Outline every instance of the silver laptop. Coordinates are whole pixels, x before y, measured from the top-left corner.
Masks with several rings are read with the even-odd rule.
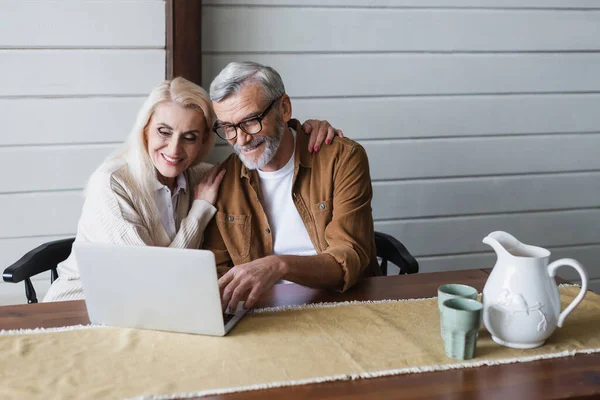
[[[227,334],[246,312],[240,303],[235,313],[223,313],[222,308],[214,255],[211,251],[143,246],[132,246],[74,242],[73,249],[80,271],[89,318],[93,324],[222,336]]]

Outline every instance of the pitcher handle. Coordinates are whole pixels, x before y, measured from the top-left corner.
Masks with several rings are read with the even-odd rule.
[[[581,278],[581,287],[580,291],[573,301],[566,307],[564,311],[559,314],[557,325],[558,327],[562,327],[564,320],[570,313],[583,299],[587,291],[588,281],[588,277],[586,271],[580,263],[573,259],[564,258],[564,259],[557,260],[548,265],[547,270],[550,277],[554,277],[558,268],[562,266],[571,266],[578,272]]]

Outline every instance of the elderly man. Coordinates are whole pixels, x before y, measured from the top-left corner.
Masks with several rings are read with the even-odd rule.
[[[217,214],[207,228],[204,247],[215,253],[224,308],[234,309],[239,301],[245,301],[245,307],[252,307],[260,295],[282,279],[311,287],[346,290],[366,274],[373,275],[378,271],[371,208],[372,190],[367,156],[360,144],[345,138],[336,138],[334,143],[321,149],[308,149],[308,139],[297,120],[292,119],[292,104],[279,74],[273,68],[250,62],[235,62],[225,67],[210,85],[210,95],[217,118],[213,130],[233,147],[234,153],[222,164],[226,171],[216,204]]]

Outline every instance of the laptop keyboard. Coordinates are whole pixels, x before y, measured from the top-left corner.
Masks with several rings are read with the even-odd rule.
[[[226,325],[235,315],[236,314],[224,313],[223,314],[224,325]]]

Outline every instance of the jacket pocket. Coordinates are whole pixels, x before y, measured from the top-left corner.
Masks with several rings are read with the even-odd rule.
[[[248,257],[250,251],[251,235],[251,215],[233,215],[217,211],[216,216],[215,216],[217,225],[234,264],[238,264]]]

